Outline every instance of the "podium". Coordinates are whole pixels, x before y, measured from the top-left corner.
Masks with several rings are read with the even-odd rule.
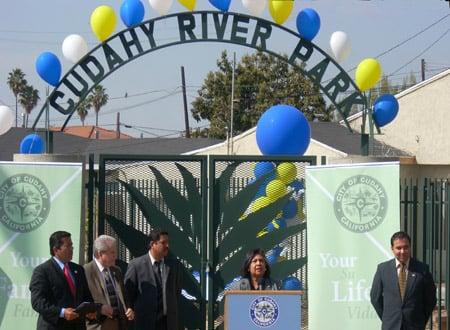
[[[301,299],[302,291],[274,291],[267,290],[263,291],[225,291],[224,330],[261,330],[261,328],[273,330],[301,329]]]

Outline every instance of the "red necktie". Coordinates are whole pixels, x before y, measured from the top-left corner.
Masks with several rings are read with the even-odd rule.
[[[73,296],[75,297],[76,293],[76,290],[74,282],[70,274],[69,268],[67,264],[68,263],[64,264],[64,274],[70,288],[70,290]]]

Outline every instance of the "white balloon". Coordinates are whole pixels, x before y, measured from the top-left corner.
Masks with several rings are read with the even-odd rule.
[[[173,1],[174,0],[149,0],[150,6],[157,11],[159,15],[166,15],[169,11],[172,5]]]
[[[331,36],[330,40],[330,44],[331,50],[336,61],[340,63],[341,62],[345,60],[349,56],[351,49],[351,43],[346,33],[341,31],[335,31]]]
[[[266,6],[267,2],[267,0],[242,0],[243,5],[252,15],[257,16],[261,16]]]
[[[14,118],[14,113],[9,107],[2,105],[0,107],[0,135],[2,135],[9,131],[13,124]]]
[[[73,34],[66,37],[63,42],[62,47],[62,52],[65,58],[69,61],[73,63],[77,63],[81,58],[87,54],[88,50],[88,46],[84,38],[79,35]]]

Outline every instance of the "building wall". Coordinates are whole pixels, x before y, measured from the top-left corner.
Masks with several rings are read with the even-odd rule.
[[[376,135],[375,138],[380,141],[402,150],[412,153],[416,158],[418,164],[450,164],[450,136],[448,126],[450,119],[450,70],[446,71],[397,95],[400,107],[397,117],[393,122],[386,126],[381,128],[382,135]],[[360,131],[361,121],[360,117],[351,122],[351,125],[355,130]]]

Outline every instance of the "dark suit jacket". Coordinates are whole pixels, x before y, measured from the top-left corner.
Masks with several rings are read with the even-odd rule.
[[[90,291],[95,302],[104,305],[110,305],[109,297],[103,276],[94,260],[84,266],[86,276]],[[94,321],[87,321],[87,329],[101,329],[110,330],[119,328],[119,319],[111,319],[97,313],[97,319]],[[120,268],[113,266],[109,268],[115,281],[115,285],[118,291],[119,299],[126,310],[129,305],[126,299],[123,278]],[[124,314],[123,316],[122,323],[124,320]]]
[[[434,282],[427,265],[423,263],[411,258],[409,263],[406,288],[404,300],[401,299],[398,281],[398,276],[395,259],[379,264],[374,278],[370,294],[371,298],[371,302],[382,322],[382,330],[398,330],[403,329],[410,330],[423,330],[436,304],[436,288]]]
[[[37,324],[37,329],[47,330],[66,329],[85,329],[85,322],[83,316],[73,321],[67,321],[59,316],[61,309],[69,307],[76,308],[81,302],[88,301],[93,302],[92,297],[87,284],[83,267],[69,261],[69,267],[74,278],[76,289],[76,297],[72,296],[70,289],[63,272],[54,259],[51,258],[34,269],[30,283],[31,299],[31,303],[34,310],[39,313]]]
[[[125,287],[126,293],[130,301],[131,307],[135,313],[135,329],[140,330],[151,330],[155,329],[157,309],[156,300],[157,302],[157,289],[155,277],[152,266],[150,256],[146,254],[142,256],[134,259],[129,263],[125,278]],[[165,258],[162,273],[162,283],[163,295],[167,309],[167,318],[168,330],[178,330],[181,328],[178,321],[179,315],[178,309],[181,292],[181,266],[178,261]]]

